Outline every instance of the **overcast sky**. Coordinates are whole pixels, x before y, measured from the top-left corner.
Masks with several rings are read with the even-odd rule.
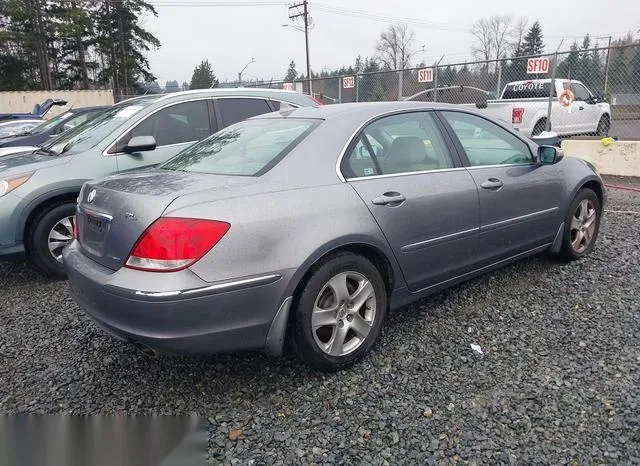
[[[429,2],[422,0],[351,0],[347,2],[336,0],[309,0],[309,9],[315,25],[310,34],[311,68],[318,73],[324,66],[331,69],[353,63],[356,55],[373,56],[378,34],[397,18],[410,18],[426,25],[408,25],[416,34],[415,49],[425,46],[425,52],[417,54],[414,60],[432,63],[444,54],[443,63],[461,62],[469,58],[473,39],[468,30],[477,19],[497,14],[509,14],[515,17],[527,17],[530,23],[540,20],[547,50],[555,49],[564,36],[563,50],[585,34],[617,36],[640,29],[640,0],[595,0],[569,1],[547,0],[523,1],[502,0],[482,1],[465,0]],[[219,80],[236,80],[238,73],[253,56],[256,60],[243,74],[244,79],[265,78],[282,79],[291,60],[295,61],[299,72],[305,72],[304,33],[283,25],[289,22],[287,5],[233,6],[216,7],[190,6],[197,2],[213,4],[219,0],[148,0],[157,7],[158,18],[147,17],[142,20],[145,27],[159,38],[162,46],[149,54],[151,69],[162,87],[167,80],[189,81],[194,67],[204,59],[209,59]],[[322,11],[322,6],[351,10],[365,11],[372,15],[389,18],[388,22]]]

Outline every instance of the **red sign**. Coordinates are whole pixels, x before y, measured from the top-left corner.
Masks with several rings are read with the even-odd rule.
[[[549,57],[540,57],[538,58],[529,58],[527,64],[527,74],[545,74],[549,72]]]
[[[354,88],[355,86],[355,77],[351,76],[347,76],[349,77],[343,77],[342,84],[343,82],[343,88],[347,89],[350,88]]]
[[[521,124],[523,120],[523,117],[525,109],[523,108],[513,108],[512,111],[512,124]]]
[[[431,68],[423,68],[425,69],[420,69],[418,72],[418,82],[421,83],[426,83],[433,82],[433,69]]]

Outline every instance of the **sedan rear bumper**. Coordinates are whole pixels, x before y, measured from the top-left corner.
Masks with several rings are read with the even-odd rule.
[[[113,285],[115,275],[119,273],[105,268],[85,256],[75,242],[66,248],[63,255],[73,296],[81,308],[103,329],[118,338],[162,352],[214,353],[264,349],[268,339],[274,339],[270,332],[273,322],[283,304],[283,295],[286,284],[282,272],[230,281],[211,283],[202,282],[200,287],[189,287],[185,290],[145,291],[136,286],[135,280],[128,279],[129,286]],[[135,271],[141,284],[148,272]]]

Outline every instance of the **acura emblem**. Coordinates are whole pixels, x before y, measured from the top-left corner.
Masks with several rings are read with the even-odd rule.
[[[93,190],[89,192],[87,199],[88,203],[92,203],[96,195],[96,191],[94,188]]]

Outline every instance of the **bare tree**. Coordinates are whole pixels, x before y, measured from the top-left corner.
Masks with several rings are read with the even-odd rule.
[[[383,69],[392,70],[404,69],[410,66],[410,60],[414,53],[412,47],[415,40],[415,33],[409,30],[406,24],[390,25],[386,30],[381,33],[376,46],[376,58],[381,64]]]
[[[521,45],[528,28],[528,18],[524,17],[520,17],[512,27],[510,41],[511,39],[510,48],[512,53],[517,55],[520,50]]]
[[[493,44],[493,50],[496,60],[503,58],[510,45],[510,40],[512,32],[511,26],[513,20],[511,16],[507,15],[495,15],[489,18],[490,32]]]
[[[483,60],[487,61],[491,59],[493,55],[494,42],[493,39],[491,21],[488,19],[480,19],[474,23],[471,30],[471,34],[474,36],[475,40],[472,46],[472,52],[474,57],[479,60]]]

